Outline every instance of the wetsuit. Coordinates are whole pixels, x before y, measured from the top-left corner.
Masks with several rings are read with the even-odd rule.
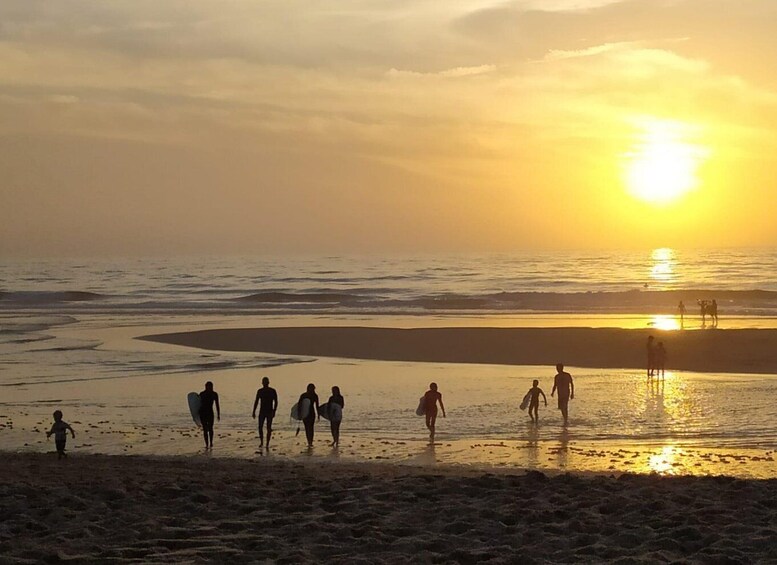
[[[277,393],[275,389],[268,386],[260,388],[257,392],[256,400],[260,403],[258,419],[258,429],[261,436],[264,422],[267,421],[268,443],[269,441],[269,436],[272,431],[272,423],[275,412],[275,408],[277,405]]]
[[[305,392],[300,396],[299,405],[301,405],[304,399],[310,399],[310,409],[307,416],[303,419],[308,445],[312,445],[314,436],[314,428],[319,402],[318,395],[314,392]]]
[[[339,443],[339,432],[341,420],[335,421],[330,419],[330,427],[334,443],[337,444]],[[328,402],[331,406],[331,404],[338,404],[342,408],[344,408],[344,398],[341,394],[337,396],[330,396]]]
[[[557,391],[558,395],[558,410],[559,408],[566,419],[570,395],[570,389],[572,381],[572,377],[569,373],[562,371],[555,376],[554,383],[554,387]]]
[[[438,391],[429,390],[424,395],[424,402],[423,402],[425,411],[426,425],[433,435],[438,411],[437,404],[439,399],[440,401],[442,396]]]
[[[206,444],[209,437],[212,446],[213,434],[213,429],[215,418],[213,405],[218,401],[218,393],[206,389],[199,394],[201,405],[199,412],[200,420],[203,427],[203,431],[206,436]]]

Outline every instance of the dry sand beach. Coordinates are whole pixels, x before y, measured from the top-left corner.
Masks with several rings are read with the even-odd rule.
[[[288,355],[302,355],[402,361],[552,366],[561,360],[579,367],[616,368],[643,368],[645,364],[645,341],[652,334],[670,342],[670,367],[675,370],[772,374],[777,372],[777,329],[749,329],[672,332],[615,328],[487,328],[483,327],[427,328],[325,327],[277,327],[272,328],[216,329],[148,336],[141,339],[212,350],[265,352]]]
[[[749,481],[721,477],[587,476],[528,474],[495,474],[457,470],[430,470],[378,464],[344,465],[298,464],[268,460],[250,461],[197,458],[161,458],[82,456],[60,462],[43,454],[5,454],[0,471],[0,553],[5,563],[70,562],[78,563],[217,562],[408,562],[508,563],[611,562],[767,563],[777,561],[777,480]]]

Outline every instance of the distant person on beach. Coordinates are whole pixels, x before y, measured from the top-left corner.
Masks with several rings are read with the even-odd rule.
[[[545,393],[539,387],[539,381],[535,379],[532,387],[529,391],[530,399],[528,411],[532,422],[537,424],[539,420],[538,415],[539,399],[540,395],[543,397],[545,406],[547,406],[547,399]]]
[[[557,374],[555,375],[553,388],[551,394],[552,398],[558,389],[558,409],[561,410],[565,426],[568,422],[568,408],[569,400],[574,398],[574,385],[572,377],[569,373],[564,371],[564,365],[560,363],[556,365]]]
[[[656,372],[656,376],[660,375],[662,378],[664,377],[666,360],[667,353],[665,348],[663,342],[659,342],[656,348],[655,352]]]
[[[424,395],[423,399],[425,420],[426,420],[426,426],[430,432],[430,440],[434,441],[436,421],[438,412],[437,405],[438,401],[442,412],[443,419],[446,415],[441,393],[438,392],[438,387],[436,383],[432,382],[429,386],[429,390]]]
[[[652,335],[648,337],[647,342],[646,348],[647,352],[647,377],[649,378],[653,376],[655,367],[655,351],[654,338]]]
[[[75,433],[71,426],[63,420],[63,414],[60,410],[56,410],[53,414],[54,422],[50,430],[46,435],[48,440],[52,434],[55,436],[55,444],[59,460],[68,456],[65,451],[67,435],[67,431],[70,430],[73,440],[75,437]]]
[[[308,413],[304,419],[302,420],[304,425],[308,447],[312,447],[314,438],[314,429],[316,418],[320,420],[319,405],[319,398],[315,391],[315,385],[311,383],[307,385],[307,391],[301,395],[297,404],[301,407],[303,400],[308,399],[310,402],[310,408]]]
[[[718,308],[717,303],[714,298],[708,306],[708,311],[711,318],[711,321],[714,326],[717,326],[718,322]]]
[[[214,403],[216,409],[215,416],[220,422],[220,413],[219,396],[214,390],[214,384],[209,380],[205,385],[205,390],[199,394],[201,405],[199,412],[200,420],[202,425],[206,448],[213,448],[214,426]]]
[[[702,325],[706,325],[706,316],[708,312],[708,301],[706,300],[698,300],[697,303],[699,304],[700,308],[700,313],[702,320]]]
[[[263,430],[264,424],[266,421],[267,437],[266,448],[269,449],[272,431],[272,422],[275,415],[278,403],[277,391],[273,388],[269,387],[270,382],[268,377],[262,378],[262,388],[258,389],[256,395],[253,407],[252,418],[256,418],[256,409],[259,404],[258,432],[260,439],[260,448],[264,446],[264,441]]]
[[[686,310],[686,308],[682,300],[679,302],[678,309],[680,319],[681,328],[684,324],[684,317]]]
[[[332,386],[332,394],[328,401],[328,405],[337,404],[342,410],[344,407],[344,398],[342,395],[338,386]],[[333,440],[332,447],[337,447],[339,444],[339,432],[341,421],[341,419],[335,421],[330,415],[330,428]]]

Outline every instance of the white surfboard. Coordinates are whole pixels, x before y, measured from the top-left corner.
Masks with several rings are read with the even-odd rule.
[[[199,394],[195,392],[191,392],[187,394],[187,399],[192,418],[195,423],[198,427],[202,426],[199,413],[201,406],[201,400]]]
[[[531,391],[527,392],[522,401],[519,407],[521,411],[522,410],[526,410],[528,406],[531,399]]]
[[[424,416],[425,414],[425,401],[424,403],[425,398],[426,397],[422,396],[419,401],[418,407],[417,407],[416,411],[416,415],[419,416]]]
[[[303,420],[309,415],[311,407],[311,403],[309,399],[304,398],[301,403],[296,403],[292,406],[290,415],[291,419],[296,420]]]
[[[333,402],[331,403],[327,402],[319,406],[319,414],[324,418],[333,422],[340,422],[342,419],[342,407],[338,404]]]

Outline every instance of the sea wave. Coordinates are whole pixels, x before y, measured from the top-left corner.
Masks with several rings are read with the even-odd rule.
[[[48,304],[66,302],[78,302],[100,300],[108,297],[99,293],[83,291],[0,291],[0,302],[7,302],[21,304],[37,304],[41,305]]]

